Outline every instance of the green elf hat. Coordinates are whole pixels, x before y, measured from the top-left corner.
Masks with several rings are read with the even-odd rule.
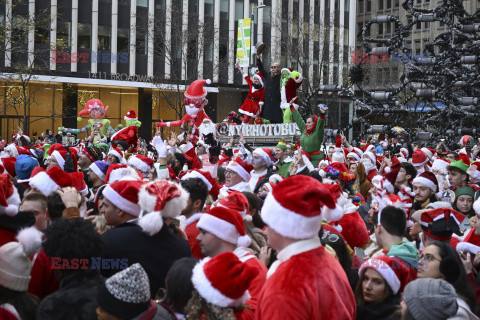
[[[106,154],[107,152],[108,154],[109,148],[108,144],[104,143],[99,143],[95,144],[96,147],[103,148],[105,151]]]
[[[475,190],[471,187],[467,185],[468,186],[460,186],[454,190],[456,200],[459,196],[465,195],[468,195],[472,197],[474,200],[475,196]]]
[[[470,165],[470,160],[467,155],[461,153],[457,161],[453,161],[448,168],[455,168],[465,173],[467,173],[467,171]]]
[[[286,144],[284,140],[282,140],[276,145],[276,149],[277,148],[281,149],[285,151],[287,149]]]

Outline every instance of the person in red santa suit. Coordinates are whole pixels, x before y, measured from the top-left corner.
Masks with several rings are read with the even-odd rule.
[[[259,117],[264,103],[265,90],[263,82],[263,75],[259,72],[254,75],[252,81],[247,74],[245,74],[239,64],[237,62],[236,66],[239,71],[249,86],[250,88],[247,97],[242,105],[238,111],[243,114],[243,123],[248,124],[254,124],[255,119]]]
[[[376,164],[376,159],[375,155],[371,152],[367,151],[368,152],[364,152],[360,161],[363,165],[364,166],[367,177],[367,179],[371,182],[374,176],[375,176],[379,173],[378,172]]]
[[[167,122],[157,122],[156,127],[166,127],[181,126],[186,123],[189,123],[192,127],[194,126],[197,130],[196,134],[198,137],[198,129],[205,119],[211,120],[205,112],[204,107],[208,104],[208,100],[204,98],[206,98],[207,92],[203,85],[207,84],[211,84],[211,80],[198,79],[198,80],[193,81],[184,93],[186,99],[184,99],[183,103],[185,107],[186,113],[180,120],[173,121]]]
[[[268,243],[270,247],[278,251],[277,259],[269,269],[267,281],[258,301],[255,319],[326,319],[333,320],[355,319],[356,309],[356,304],[354,296],[346,275],[338,261],[322,247],[318,236],[323,220],[321,212],[337,211],[335,200],[329,190],[317,180],[307,176],[297,175],[288,178],[278,184],[266,198],[261,211],[261,217],[267,226]]]

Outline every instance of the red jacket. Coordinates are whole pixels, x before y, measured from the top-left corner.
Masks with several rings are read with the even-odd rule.
[[[267,281],[259,299],[255,319],[282,319],[309,320],[313,319],[320,320],[354,320],[356,313],[356,302],[347,278],[339,262],[321,247],[295,255],[280,264],[275,272]]]
[[[198,220],[195,221],[186,226],[185,230],[188,240],[187,240],[190,246],[192,254],[192,257],[200,259],[203,259],[205,256],[202,254],[200,244],[198,240],[197,239],[198,234],[199,236],[199,231],[197,227]]]

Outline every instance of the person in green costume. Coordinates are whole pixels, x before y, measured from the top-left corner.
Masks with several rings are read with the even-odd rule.
[[[319,151],[323,142],[324,134],[325,117],[326,111],[321,107],[319,107],[320,112],[320,116],[315,115],[313,114],[308,117],[306,123],[303,119],[297,109],[298,105],[294,104],[297,98],[295,96],[290,102],[290,108],[294,120],[301,132],[300,144],[303,150],[310,155],[312,165],[316,168],[319,162],[323,159],[323,154]]]
[[[284,177],[285,178],[289,177],[289,171],[290,167],[293,162],[292,158],[288,157],[286,152],[287,148],[287,146],[283,139],[276,146],[274,150],[276,156],[278,160],[274,165],[278,168],[276,172],[275,173],[280,175]]]

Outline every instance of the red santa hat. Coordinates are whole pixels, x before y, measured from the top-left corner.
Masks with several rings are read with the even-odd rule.
[[[257,72],[253,77],[254,79],[258,79],[262,86],[263,87],[264,87],[263,76],[260,72]]]
[[[29,186],[34,187],[47,197],[54,192],[62,188],[71,186],[72,184],[71,176],[60,168],[55,166],[56,167],[52,167],[46,171],[41,171],[37,173],[29,179]],[[34,174],[34,172],[31,173]]]
[[[85,182],[83,173],[81,172],[71,172],[70,175],[72,182],[71,186],[75,188],[84,198],[88,195],[88,187]]]
[[[201,179],[206,185],[208,189],[208,191],[210,191],[215,183],[213,178],[210,172],[196,169],[194,169],[187,172],[182,173],[180,176],[180,180],[185,180],[197,178]]]
[[[139,202],[141,209],[141,214],[138,223],[144,232],[153,235],[159,232],[163,226],[163,218],[173,218],[179,215],[181,211],[187,207],[189,198],[189,193],[180,185],[176,183],[164,180],[159,180],[142,185],[138,194]]]
[[[148,172],[153,168],[154,160],[148,157],[141,155],[134,155],[136,156],[132,156],[128,159],[127,163],[135,168],[141,172],[147,173]]]
[[[221,206],[215,206],[207,213],[203,214],[197,224],[197,228],[211,233],[226,242],[242,247],[248,247],[251,243],[251,239],[246,233],[244,220],[238,211]]]
[[[130,109],[132,110],[128,111],[124,118],[124,120],[129,121],[130,119],[130,121],[134,120],[138,120],[136,114],[136,113],[134,109]]]
[[[248,215],[249,209],[249,204],[248,200],[245,195],[241,192],[237,191],[231,191],[228,195],[218,202],[217,206],[226,208],[237,211],[241,215],[244,220],[251,221],[251,217],[252,216]]]
[[[137,145],[138,137],[138,129],[137,127],[132,125],[132,126],[127,127],[122,129],[116,133],[111,137],[111,141],[120,140],[125,141],[130,145],[136,146]]]
[[[116,157],[119,161],[120,164],[126,164],[126,161],[124,157],[124,153],[120,150],[117,148],[112,148],[114,147],[110,148],[108,154],[106,155],[112,155]]]
[[[401,168],[401,164],[397,157],[392,157],[391,162],[392,160],[392,163],[390,167],[385,167],[384,172],[383,174],[390,185],[389,185],[387,190],[390,193],[393,193],[393,188],[395,184],[397,176]],[[392,189],[390,190],[388,190],[388,189]]]
[[[428,159],[425,153],[420,149],[416,149],[413,153],[412,158],[412,165],[416,167],[419,167],[423,165],[428,162]]]
[[[271,166],[272,163],[271,159],[272,155],[272,150],[269,148],[256,148],[253,152],[252,154],[256,154],[260,156],[264,161],[267,167]]]
[[[330,210],[341,210],[336,205],[336,201],[328,189],[316,179],[306,176],[300,175],[296,175],[277,184],[273,191],[268,194],[263,205],[261,213],[262,220],[270,227],[278,233],[286,237],[297,239],[305,239],[313,237],[318,234],[323,219],[321,213],[326,213]]]
[[[440,241],[444,241],[450,239],[452,233],[456,233],[458,235],[462,235],[460,229],[460,225],[464,219],[464,215],[450,208],[443,208],[439,208],[422,212],[420,219],[420,224],[423,230],[427,236],[435,240]]]
[[[145,182],[138,180],[121,180],[107,185],[103,191],[103,196],[107,199],[118,208],[123,211],[131,215],[136,216],[140,216],[141,208],[139,204],[139,196],[138,196],[140,188]]]
[[[432,168],[431,166],[432,171],[437,171],[441,174],[443,175],[447,175],[448,173],[447,169],[450,164],[450,161],[440,158],[438,158],[433,161]]]
[[[433,192],[437,192],[438,188],[438,182],[435,176],[432,172],[426,171],[425,171],[414,179],[413,178],[412,185],[416,183],[422,184],[430,188]]]
[[[107,173],[105,178],[105,182],[106,184],[115,182],[127,178],[132,179],[136,179],[140,180],[144,178],[134,169],[125,165],[117,164],[113,164],[108,167]]]
[[[376,160],[377,162],[375,154],[369,151],[365,151],[362,157],[362,158],[366,158],[366,157],[371,160],[371,161],[376,167]]]
[[[341,138],[338,136],[336,136],[336,140],[335,147],[334,151],[332,155],[332,162],[339,162],[344,163],[345,161],[345,154],[344,150],[341,146]]]
[[[347,158],[349,157],[353,157],[356,161],[360,162],[362,155],[363,157],[363,152],[360,148],[354,147],[352,151],[347,154]]]
[[[203,79],[200,79],[193,81],[184,93],[185,97],[189,99],[195,100],[199,100],[205,98],[207,94],[207,92],[205,88],[204,87],[205,84],[211,84],[211,80],[209,79],[205,80]]]
[[[234,157],[232,161],[231,161],[225,169],[230,170],[235,172],[240,175],[245,182],[247,182],[250,178],[250,173],[253,169],[253,167],[249,164],[244,161],[239,157]]]
[[[2,165],[4,169],[0,174],[7,173],[12,177],[16,177],[16,172],[15,168],[16,158],[14,157],[2,157],[4,158],[0,158],[0,165]]]
[[[401,154],[404,159],[407,159],[409,155],[409,152],[407,148],[401,148],[400,151]]]
[[[257,269],[240,261],[236,255],[231,252],[225,252],[212,258],[205,258],[194,267],[192,275],[192,282],[195,288],[204,299],[209,303],[222,307],[238,307],[242,305],[251,298],[247,290],[252,280],[259,274]]]
[[[433,160],[432,159],[435,154],[435,150],[430,148],[424,147],[420,149],[422,150],[421,151],[426,155],[429,160]]]
[[[371,269],[375,270],[380,273],[391,289],[394,294],[396,294],[403,289],[408,282],[409,276],[409,271],[408,267],[401,265],[401,261],[398,261],[398,258],[382,255],[368,260],[362,264],[359,270],[359,274],[360,276],[365,269]]]
[[[9,175],[5,174],[0,174],[0,215],[5,214],[9,216],[14,216],[17,214],[21,201],[17,190],[13,184]]]

